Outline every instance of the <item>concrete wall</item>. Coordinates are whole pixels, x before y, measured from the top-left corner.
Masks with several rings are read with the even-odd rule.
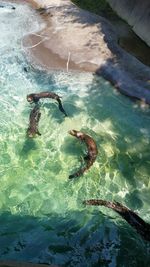
[[[135,33],[141,38],[150,46],[150,0],[107,0],[107,1],[113,9],[114,10],[115,10],[120,17],[124,19],[128,22],[128,24],[132,26]]]

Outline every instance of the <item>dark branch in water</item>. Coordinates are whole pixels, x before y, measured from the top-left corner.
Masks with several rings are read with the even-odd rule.
[[[150,224],[145,222],[142,218],[141,218],[133,211],[128,208],[117,202],[113,202],[102,200],[91,199],[83,202],[86,205],[103,206],[107,207],[112,209],[122,216],[130,225],[136,229],[136,230],[145,240],[150,241]]]

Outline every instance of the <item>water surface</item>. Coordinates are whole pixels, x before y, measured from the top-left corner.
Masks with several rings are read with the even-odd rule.
[[[113,267],[148,266],[150,258],[148,252],[148,246],[134,230],[114,212],[105,208],[94,207],[84,207],[81,201],[91,198],[99,198],[118,201],[137,211],[142,218],[150,223],[150,185],[149,181],[150,169],[149,151],[150,137],[150,112],[148,108],[140,105],[117,93],[109,83],[100,77],[85,73],[74,73],[56,72],[46,73],[41,70],[34,70],[27,62],[21,44],[22,37],[29,32],[39,31],[40,24],[31,8],[21,5],[16,5],[16,10],[0,10],[0,69],[1,73],[0,82],[0,150],[1,154],[0,163],[0,258],[52,264],[57,264],[61,266],[103,266]],[[57,103],[52,100],[44,100],[41,104],[41,119],[39,125],[39,130],[42,135],[34,139],[27,139],[26,134],[30,112],[33,106],[26,102],[26,95],[33,92],[47,91],[53,91],[61,95],[64,107],[69,116],[66,119],[58,109]],[[71,181],[67,178],[71,173],[79,168],[86,152],[85,146],[67,133],[71,129],[81,130],[91,135],[97,143],[99,152],[97,159],[92,168],[83,176]]]

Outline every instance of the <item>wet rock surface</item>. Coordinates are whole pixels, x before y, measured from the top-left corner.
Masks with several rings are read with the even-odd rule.
[[[45,12],[42,15],[48,25],[40,33],[41,36],[29,36],[24,41],[24,47],[33,47],[27,51],[35,62],[45,68],[50,69],[61,69],[67,69],[67,62],[69,70],[73,69],[83,71],[91,71],[103,76],[107,79],[121,92],[133,98],[142,100],[149,104],[150,102],[150,84],[149,80],[150,74],[150,68],[142,63],[133,56],[128,53],[118,45],[118,37],[113,25],[104,18],[78,8],[68,0],[54,1],[42,1],[39,0],[35,1],[39,8],[44,8]],[[53,55],[53,62],[50,60]],[[56,61],[58,62],[56,67]]]
[[[149,32],[150,18],[149,11],[150,13],[150,4],[149,0],[142,0],[144,1],[138,0],[131,0],[133,1],[127,0],[121,0],[123,1],[117,0],[107,0],[107,1],[111,6],[118,14],[120,16],[128,22],[132,27],[136,34],[141,38],[150,46],[150,36]]]

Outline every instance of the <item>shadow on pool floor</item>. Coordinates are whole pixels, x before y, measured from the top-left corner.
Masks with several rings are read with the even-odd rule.
[[[126,222],[115,222],[115,212],[113,217],[105,215],[97,209],[89,208],[81,211],[75,211],[69,212],[65,215],[57,214],[50,214],[41,218],[25,215],[14,215],[4,212],[0,217],[0,263],[5,260],[10,261],[8,260],[19,262],[31,262],[35,264],[52,264],[60,266],[90,266],[100,266],[104,267],[109,265],[112,262],[116,262],[117,266],[122,266],[126,262],[127,266],[132,266],[136,267],[141,266],[148,266],[150,258],[146,248],[146,244]],[[10,266],[23,266],[21,265],[7,265]]]

